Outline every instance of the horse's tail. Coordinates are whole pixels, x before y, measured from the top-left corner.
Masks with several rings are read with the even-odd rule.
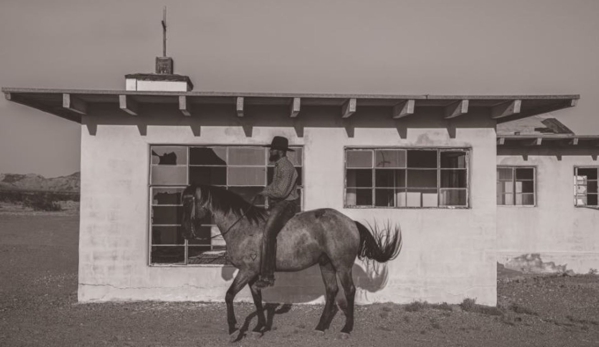
[[[375,222],[374,228],[369,225],[368,228],[362,224],[356,221],[355,223],[359,231],[360,237],[360,249],[358,255],[359,259],[368,258],[383,263],[396,258],[399,254],[403,245],[401,231],[398,225],[391,228],[389,222],[381,231]]]
[[[182,219],[182,225],[184,229],[184,235],[186,239],[191,239],[195,235],[196,223],[196,202],[195,189],[190,189],[188,186],[183,192],[181,197],[183,206]]]

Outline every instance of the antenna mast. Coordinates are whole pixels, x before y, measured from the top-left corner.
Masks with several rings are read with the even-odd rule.
[[[167,25],[166,23],[167,9],[165,5],[163,12],[163,19],[161,23],[162,23],[163,31],[163,57],[167,57],[166,50],[166,46],[167,36],[166,38]]]

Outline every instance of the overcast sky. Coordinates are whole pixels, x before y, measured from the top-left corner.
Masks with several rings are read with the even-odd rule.
[[[1,0],[0,5],[0,87],[95,89],[124,89],[124,74],[138,72],[154,72],[154,57],[162,54],[160,19],[163,5],[168,5],[169,40],[168,53],[175,59],[175,72],[189,75],[198,91],[347,93],[426,94],[581,94],[581,100],[576,108],[558,112],[554,115],[578,134],[599,134],[599,0],[461,0],[327,1],[237,0],[147,1]],[[80,125],[1,99],[0,103],[0,173],[37,173],[50,177],[70,174],[80,169]]]

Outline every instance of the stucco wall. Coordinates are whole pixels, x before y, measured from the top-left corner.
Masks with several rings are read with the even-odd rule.
[[[562,266],[577,273],[586,273],[591,269],[599,269],[599,209],[574,207],[574,166],[599,166],[597,159],[598,149],[579,149],[571,147],[550,149],[520,148],[500,148],[498,152],[497,165],[536,166],[536,175],[537,207],[497,206],[497,242],[498,262],[506,264],[511,260],[522,255],[539,253],[542,263],[554,262],[556,266]]]
[[[354,269],[358,303],[387,302],[405,303],[420,300],[455,303],[467,298],[476,298],[479,303],[491,305],[496,304],[496,239],[495,170],[496,150],[494,125],[487,116],[474,111],[451,122],[442,119],[441,111],[418,114],[398,122],[391,120],[389,112],[363,107],[347,121],[341,121],[338,108],[304,108],[297,119],[288,119],[288,107],[248,108],[244,118],[234,117],[234,110],[227,107],[195,108],[193,117],[189,118],[167,107],[144,105],[143,116],[131,117],[115,109],[92,109],[84,119],[82,130],[79,301],[140,300],[184,300],[223,301],[235,269],[220,266],[188,267],[148,267],[148,194],[149,144],[267,144],[275,134],[287,136],[292,144],[304,146],[305,209],[328,207],[339,209],[358,221],[392,221],[400,224],[403,232],[404,246],[399,257],[375,273],[358,263]],[[443,146],[471,147],[470,174],[470,209],[343,209],[344,146]],[[268,301],[304,303],[322,301],[323,287],[319,269],[314,267],[299,273],[277,274],[277,287],[265,290],[264,297]],[[247,287],[237,296],[242,300],[252,300]]]

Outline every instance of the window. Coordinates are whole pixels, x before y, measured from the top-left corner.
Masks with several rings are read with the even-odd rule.
[[[240,195],[248,201],[272,181],[274,165],[268,162],[268,149],[264,147],[236,146],[151,146],[150,194],[151,198],[151,211],[150,264],[176,264],[180,265],[197,264],[225,264],[224,256],[225,244],[218,229],[209,218],[203,222],[198,236],[207,240],[184,240],[181,223],[182,212],[181,193],[188,184],[204,184],[224,187]],[[288,157],[295,166],[299,176],[300,195],[302,191],[302,170],[303,164],[301,147],[292,147],[296,152],[288,152]],[[264,206],[264,197],[257,198],[256,206]]]
[[[468,207],[468,149],[413,149],[382,148],[378,149],[346,149],[345,190],[345,207],[385,207],[389,208],[420,207]]]
[[[536,206],[535,182],[536,176],[536,171],[534,167],[524,167],[518,166],[514,167],[506,166],[499,166],[497,169],[497,176],[498,180],[497,185],[497,205],[504,205],[529,206]]]
[[[596,207],[599,206],[598,199],[598,176],[599,168],[595,167],[574,167],[574,184],[575,206],[592,206]]]

